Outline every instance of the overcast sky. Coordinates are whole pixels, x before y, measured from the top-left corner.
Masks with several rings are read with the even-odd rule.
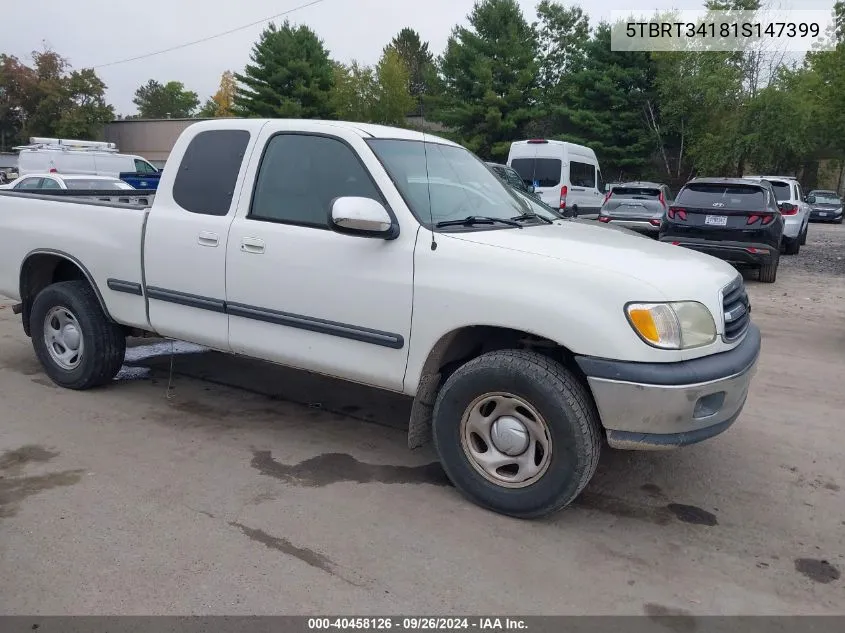
[[[220,33],[303,4],[310,0],[237,0],[223,3],[216,0],[73,0],[69,2],[36,1],[30,3],[14,0],[0,15],[0,52],[31,60],[30,52],[42,47],[42,41],[69,59],[74,68],[97,66],[171,47]],[[404,26],[414,27],[439,55],[454,25],[465,22],[474,0],[324,0],[319,4],[289,14],[290,21],[308,24],[322,38],[332,57],[341,61],[357,60],[368,64],[376,62],[384,45]],[[241,71],[264,25],[260,24],[216,39],[145,59],[96,68],[108,87],[107,98],[119,114],[134,114],[133,95],[138,86],[152,78],[162,82],[177,80],[198,93],[202,102],[216,90],[221,73],[227,69]],[[703,4],[698,0],[607,0],[590,12],[593,23],[610,16],[611,10],[646,9],[699,9]],[[783,8],[830,9],[834,0],[773,0]],[[537,0],[519,0],[529,21],[534,20]]]

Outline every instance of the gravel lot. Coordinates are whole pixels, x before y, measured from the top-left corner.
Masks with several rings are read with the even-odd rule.
[[[845,340],[845,226],[812,224],[808,243],[797,257],[783,257],[777,284],[759,284],[748,275],[754,318],[763,331],[763,354],[746,409],[732,430],[704,444],[669,453],[605,452],[594,480],[574,506],[544,521],[524,522],[488,513],[461,499],[446,482],[429,448],[408,452],[403,428],[410,405],[406,399],[254,362],[177,346],[169,392],[170,343],[137,342],[116,385],[85,394],[55,388],[41,371],[9,301],[0,301],[0,600],[5,614],[325,614],[329,613],[700,614],[845,614],[845,503],[843,459]]]

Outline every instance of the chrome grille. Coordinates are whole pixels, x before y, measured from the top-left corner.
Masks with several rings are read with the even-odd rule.
[[[744,285],[743,277],[739,276],[722,290],[722,300],[724,316],[724,340],[729,341],[735,340],[744,334],[749,324],[751,307]]]

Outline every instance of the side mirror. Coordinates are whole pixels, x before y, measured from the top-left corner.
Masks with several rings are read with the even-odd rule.
[[[332,204],[330,222],[331,227],[334,231],[346,234],[385,239],[395,239],[399,234],[399,226],[393,220],[384,206],[377,201],[369,198],[348,196],[335,199]]]
[[[814,204],[816,201],[816,197],[814,196],[809,196],[805,198],[805,200],[807,203]]]
[[[536,189],[534,185],[533,184],[527,186],[528,192],[533,194],[534,193],[536,192]]]

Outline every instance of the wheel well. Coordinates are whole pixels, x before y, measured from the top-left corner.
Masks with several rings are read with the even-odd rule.
[[[20,293],[22,308],[22,320],[25,333],[30,336],[29,317],[32,305],[36,297],[43,289],[52,284],[66,281],[81,280],[88,282],[94,290],[106,315],[107,313],[102,298],[90,277],[81,265],[62,255],[50,253],[38,253],[27,258],[22,266],[20,278]]]
[[[519,330],[492,326],[470,326],[453,331],[443,336],[432,349],[424,365],[412,408],[408,434],[408,443],[412,449],[429,442],[431,421],[435,399],[440,387],[457,368],[476,357],[489,352],[504,349],[526,349],[538,352],[556,360],[572,371],[586,384],[586,379],[574,359],[574,354],[567,348],[549,339]]]

